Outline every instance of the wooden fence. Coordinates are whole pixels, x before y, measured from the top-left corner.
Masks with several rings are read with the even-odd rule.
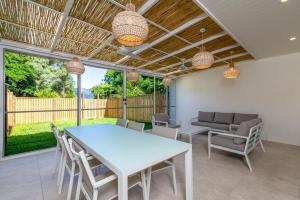
[[[7,112],[8,110],[7,122],[9,127],[13,127],[17,124],[25,124],[39,122],[43,122],[67,120],[77,120],[77,115],[76,108],[77,102],[77,98],[44,98],[22,97],[16,97],[10,92],[7,93]],[[82,99],[82,119],[95,119],[107,117],[108,118],[121,118],[123,115],[122,102],[122,98],[111,98],[107,99]],[[127,118],[131,120],[142,121],[150,121],[153,114],[153,94],[143,96],[131,97],[127,97]],[[156,94],[156,112],[165,112],[165,94]],[[16,113],[8,113],[10,112],[18,112]]]

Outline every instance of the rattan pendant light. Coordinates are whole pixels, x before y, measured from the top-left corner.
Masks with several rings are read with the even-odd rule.
[[[197,54],[196,53],[192,59],[192,66],[197,69],[206,69],[210,67],[214,62],[214,58],[212,54],[207,51],[206,50],[203,44],[202,43],[202,47],[201,47],[199,52]],[[203,40],[203,34],[206,30],[205,28],[201,28],[200,31],[202,35],[202,42]]]
[[[169,76],[165,76],[163,80],[163,83],[165,87],[167,87],[171,84],[172,80]]]
[[[138,46],[142,44],[146,39],[148,35],[149,30],[148,29],[148,25],[146,20],[143,16],[136,12],[135,11],[135,6],[130,1],[126,6],[126,10],[121,12],[116,15],[112,23],[112,31],[117,41],[121,44],[125,46]]]
[[[237,68],[235,66],[232,60],[232,53],[234,52],[231,52],[231,60],[228,67],[224,72],[224,77],[229,79],[233,79],[238,78],[240,74],[240,70]]]
[[[66,67],[67,71],[72,74],[80,75],[84,73],[85,69],[84,65],[81,63],[79,58],[77,57],[73,57],[71,61],[67,62]]]
[[[127,76],[127,80],[131,82],[135,82],[138,81],[139,77],[139,74],[137,70],[132,70],[128,72]]]

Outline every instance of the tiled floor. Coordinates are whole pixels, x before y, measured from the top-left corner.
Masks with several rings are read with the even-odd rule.
[[[194,136],[193,143],[194,183],[194,199],[197,200],[267,200],[300,200],[300,147],[264,142],[267,152],[263,154],[259,146],[250,156],[254,172],[250,172],[240,157],[219,151],[213,150],[212,160],[207,160],[207,136],[203,135]],[[0,162],[0,200],[47,200],[66,199],[66,184],[63,190],[63,195],[57,195],[56,177],[53,173],[54,159],[54,152],[50,152],[37,155]],[[167,173],[162,174],[153,176],[151,195],[150,199],[163,200],[179,200],[184,199],[184,173],[183,157],[176,158],[177,169],[178,195],[175,197],[172,190],[169,177]],[[137,188],[130,192],[129,199],[137,200],[142,199],[141,189]]]

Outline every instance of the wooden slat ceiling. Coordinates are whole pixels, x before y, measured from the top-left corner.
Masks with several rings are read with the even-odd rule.
[[[132,58],[124,58],[125,56],[118,53],[117,49],[120,45],[115,41],[107,44],[100,49],[97,48],[111,37],[111,24],[116,14],[122,11],[128,0],[74,0],[74,2],[63,27],[62,32],[52,50],[69,53],[89,58],[111,62],[141,69],[156,71],[164,74],[175,72],[173,75],[181,75],[198,71],[192,68],[190,61],[185,64],[192,69],[184,71],[177,72],[181,65],[182,59],[191,59],[199,50],[199,46],[191,48],[189,46],[202,40],[200,28],[205,27],[207,31],[203,34],[204,39],[209,39],[215,35],[225,31],[209,17],[200,20],[174,34],[158,43],[154,42],[169,32],[177,29],[198,17],[204,15],[203,10],[196,5],[192,0],[159,0],[153,5],[147,9],[143,16],[148,20],[149,30],[148,39],[144,42],[147,44],[155,43],[156,44],[139,53],[141,60],[137,60]],[[60,20],[67,4],[67,0],[0,0],[0,37],[6,39],[51,49]],[[228,34],[203,44],[208,51],[215,51],[233,45],[237,45],[231,49],[225,49],[214,54],[216,60],[223,59],[224,61],[214,63],[213,68],[227,63],[226,58],[231,57],[231,50],[236,55],[240,54],[243,55],[233,60],[238,62],[254,58]],[[132,0],[131,2],[135,4],[137,10],[146,4],[147,0]],[[151,64],[146,64],[157,59],[161,60]],[[182,52],[172,55],[168,55],[176,51]],[[182,47],[187,49],[185,51],[181,51]],[[167,56],[165,59],[159,59],[163,56]]]

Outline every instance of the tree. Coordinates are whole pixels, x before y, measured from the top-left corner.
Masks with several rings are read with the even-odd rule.
[[[74,97],[74,82],[72,78],[68,73],[64,67],[62,67],[63,63],[58,61],[52,61],[47,58],[28,56],[28,55],[10,52],[5,52],[6,80],[6,84],[8,89],[13,92],[17,96],[26,96],[49,97]]]
[[[14,93],[14,95],[19,96],[33,96],[36,91],[36,80],[38,76],[36,71],[34,67],[30,64],[28,63],[34,59],[30,56],[20,54],[11,52],[7,52],[6,54],[5,52],[5,69],[6,79],[5,81],[8,89]]]
[[[112,85],[111,85],[107,83],[103,83],[97,86],[95,86],[91,88],[91,92],[93,93],[96,98],[109,98],[112,93],[113,93],[113,89]]]

